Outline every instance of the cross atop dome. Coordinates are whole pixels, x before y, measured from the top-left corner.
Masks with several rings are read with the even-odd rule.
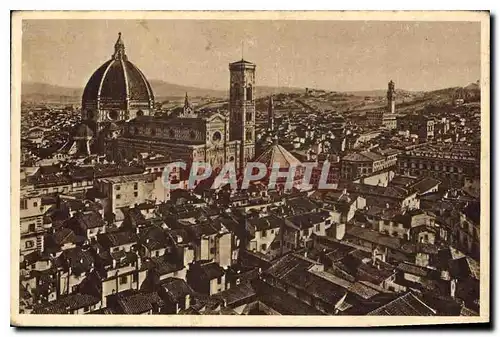
[[[127,58],[125,52],[125,47],[123,41],[121,37],[121,32],[118,33],[118,38],[116,42],[114,47],[115,51],[112,57],[113,58],[119,60],[117,59],[122,59],[127,60]]]

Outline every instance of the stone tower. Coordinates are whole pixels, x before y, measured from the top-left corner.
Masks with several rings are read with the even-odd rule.
[[[255,155],[255,74],[256,64],[243,60],[229,64],[230,76],[229,108],[230,114],[230,140],[240,140],[240,167],[243,168],[247,162],[253,159]]]
[[[389,83],[388,82],[387,101],[387,109],[389,113],[394,114],[395,112],[395,84],[391,79]]]
[[[273,100],[273,96],[271,95],[269,99],[268,108],[268,128],[270,131],[274,131],[274,109]]]

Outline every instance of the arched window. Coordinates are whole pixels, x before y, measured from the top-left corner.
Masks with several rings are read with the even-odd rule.
[[[231,96],[233,100],[238,100],[240,95],[240,87],[238,83],[234,83],[232,87],[232,91]]]
[[[250,101],[254,100],[253,99],[253,92],[252,87],[250,84],[246,89],[246,99]]]

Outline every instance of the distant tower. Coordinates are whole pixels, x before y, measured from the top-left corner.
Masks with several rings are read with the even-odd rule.
[[[184,104],[183,111],[183,117],[190,117],[193,115],[194,111],[194,110],[192,106],[189,101],[188,94],[186,91]]]
[[[229,101],[230,121],[230,140],[241,140],[240,159],[240,167],[243,168],[245,164],[255,156],[255,87],[255,74],[256,64],[243,60],[229,64],[230,76],[230,97]]]
[[[395,84],[391,79],[389,83],[388,82],[387,101],[387,109],[389,113],[394,114],[395,112]]]
[[[269,99],[268,110],[268,128],[270,131],[274,131],[274,111],[273,100],[273,96],[271,95]]]

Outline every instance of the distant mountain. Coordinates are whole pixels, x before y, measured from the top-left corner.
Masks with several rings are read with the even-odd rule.
[[[385,97],[387,93],[387,89],[377,89],[379,90],[375,90],[353,91],[349,91],[343,93],[350,94],[355,96],[376,97]],[[396,89],[396,95],[399,96],[412,96],[417,94],[420,92],[414,92],[401,89]]]
[[[156,98],[160,100],[163,98],[167,98],[184,97],[186,92],[188,93],[189,97],[209,97],[222,98],[227,96],[227,92],[223,90],[218,90],[201,88],[174,84],[160,80],[150,80],[149,82],[151,85]]]
[[[43,83],[27,82],[22,84],[22,96],[23,100],[41,101],[43,102],[52,101],[74,101],[76,102],[80,100],[83,92],[83,88],[73,88]],[[229,95],[227,90],[219,90],[180,85],[167,82],[160,80],[151,80],[150,83],[153,89],[155,96],[158,101],[171,98],[179,98],[184,97],[186,91],[190,97],[202,97],[225,98]],[[256,86],[256,93],[258,97],[267,96],[274,93],[295,93],[302,92],[306,89],[298,88],[261,86]]]
[[[28,100],[46,102],[50,101],[59,102],[79,102],[81,99],[83,88],[73,88],[43,83],[38,83],[28,82],[22,84],[22,96],[23,100]],[[223,90],[209,89],[175,84],[159,80],[151,80],[150,83],[153,89],[157,101],[174,98],[183,98],[186,92],[191,97],[209,97],[221,99],[226,99],[228,96],[228,90]],[[453,94],[458,90],[462,90],[466,92],[479,92],[480,88],[478,83],[471,83],[465,87],[449,88],[427,92],[417,92],[400,89],[396,89],[396,97],[405,99],[423,95]],[[262,97],[280,93],[305,93],[305,88],[287,87],[256,86],[256,97]],[[347,94],[364,97],[385,97],[386,93],[384,88],[379,90],[353,91],[343,92]]]
[[[465,90],[474,91],[480,91],[480,87],[479,82],[475,82],[477,83],[471,83],[465,87],[464,88]]]
[[[38,83],[22,82],[21,93],[23,100],[28,100],[45,102],[52,101],[63,102],[67,102],[80,101],[83,89],[79,88],[72,88],[55,85],[48,84],[44,83]]]

